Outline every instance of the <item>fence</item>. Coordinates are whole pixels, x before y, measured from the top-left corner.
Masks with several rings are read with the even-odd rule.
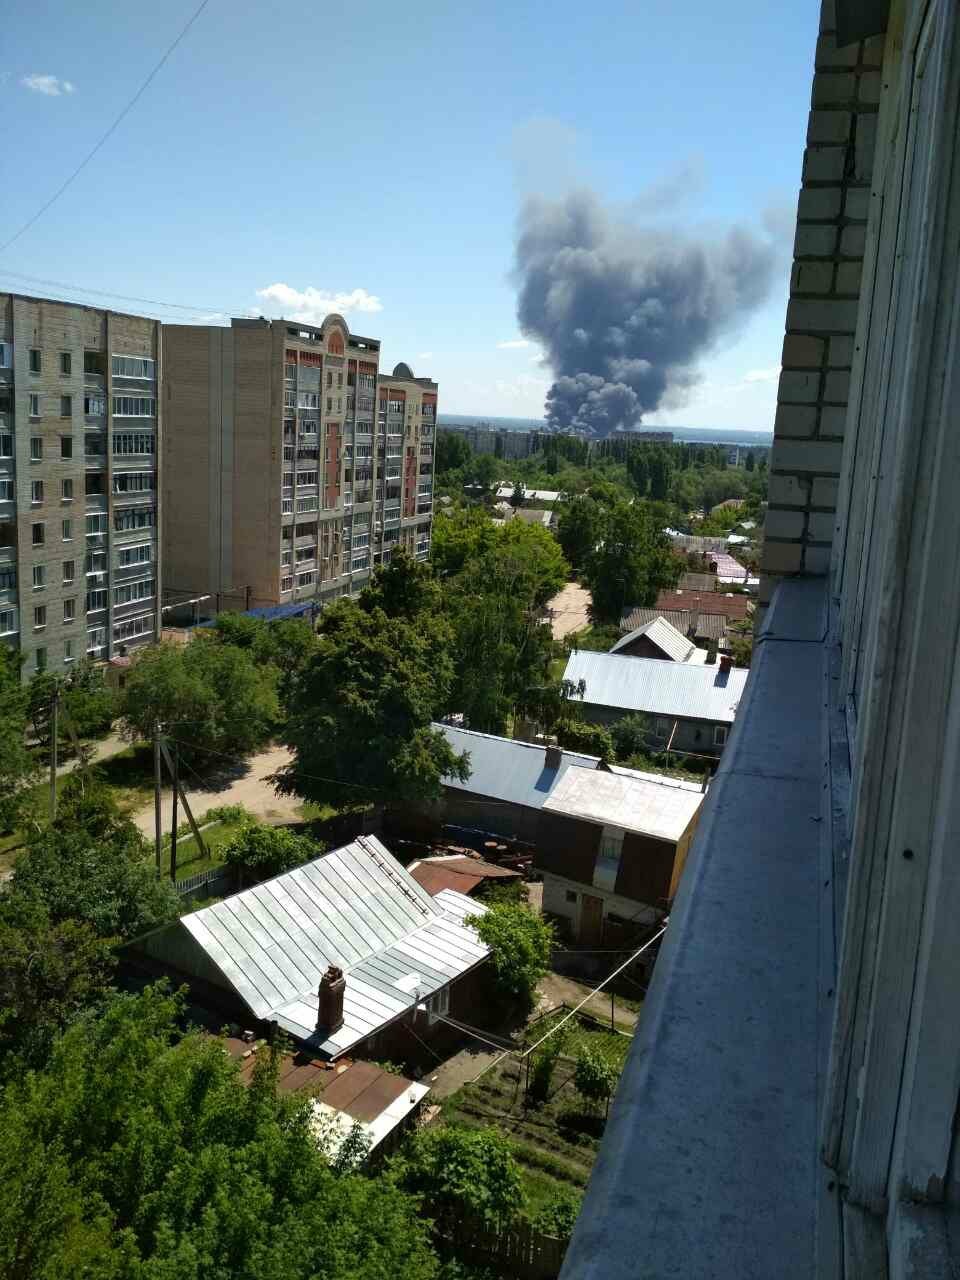
[[[225,896],[235,891],[237,884],[237,876],[234,867],[218,866],[176,881],[174,886],[178,895],[184,898],[201,898]]]
[[[459,1217],[444,1229],[443,1236],[450,1250],[460,1260],[492,1266],[511,1280],[555,1280],[561,1269],[568,1242],[542,1233],[530,1224],[523,1222],[502,1229],[478,1219]]]

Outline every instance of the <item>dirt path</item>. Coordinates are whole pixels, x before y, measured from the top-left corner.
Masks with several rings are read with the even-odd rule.
[[[571,632],[577,631],[589,625],[588,611],[591,600],[590,592],[578,583],[570,582],[554,597],[548,603],[548,607],[551,611],[551,624],[553,637],[558,640],[562,639]]]
[[[194,770],[184,767],[181,776],[194,817],[198,820],[210,809],[224,805],[241,805],[249,812],[263,821],[277,823],[292,821],[298,817],[302,801],[297,797],[277,796],[268,778],[291,759],[288,749],[280,747],[251,756],[245,763],[238,763],[231,772],[212,781]],[[136,825],[149,837],[154,833],[154,808],[152,802],[131,816]],[[162,798],[164,829],[169,831],[171,816],[171,790],[165,787]],[[186,815],[181,812],[180,821],[186,821]]]
[[[573,1009],[592,990],[591,986],[552,972],[542,979],[537,988],[537,1012],[544,1012],[564,1004]],[[611,1010],[611,999],[609,993],[600,992],[588,998],[583,1010],[601,1020],[609,1022]],[[618,996],[615,1002],[615,1018],[618,1026],[625,1029],[634,1027],[638,1016],[636,1012],[628,1008]]]

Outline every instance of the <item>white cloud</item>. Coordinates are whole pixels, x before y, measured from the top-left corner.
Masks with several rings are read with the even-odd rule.
[[[418,353],[417,360],[428,360],[434,358],[434,354],[431,350]]]
[[[746,372],[743,376],[742,381],[746,383],[759,383],[773,381],[779,378],[780,370],[780,365],[765,368],[753,369]]]
[[[497,349],[520,349],[530,346],[530,341],[523,338],[503,341],[497,343]]]
[[[332,293],[309,286],[301,292],[284,283],[279,282],[256,291],[258,297],[270,304],[287,318],[317,325],[331,312],[346,314],[352,312],[373,313],[383,309],[380,299],[360,287],[349,292]]]
[[[53,75],[36,73],[24,77],[20,80],[21,85],[31,91],[48,96],[59,96],[72,94],[75,90],[73,83],[67,80],[62,80]]]

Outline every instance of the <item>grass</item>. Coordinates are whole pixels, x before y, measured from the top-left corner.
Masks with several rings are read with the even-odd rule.
[[[154,792],[154,772],[152,747],[145,743],[137,743],[117,754],[97,763],[94,767],[97,773],[110,788],[121,810],[127,814],[142,808],[152,800]]]
[[[223,865],[222,850],[238,831],[245,820],[241,817],[224,820],[219,820],[209,827],[203,828],[203,819],[199,820],[206,853],[201,853],[193,833],[178,834],[177,851],[177,878],[183,878]],[[162,856],[163,869],[168,872],[170,867],[170,847],[167,839]]]
[[[338,810],[327,804],[318,804],[309,800],[298,806],[297,813],[304,822],[320,822],[325,821],[337,815]]]
[[[630,1046],[630,1037],[596,1026],[586,1019],[575,1017],[566,1024],[563,1054],[575,1058],[582,1048],[590,1048],[598,1051],[622,1068]],[[530,1043],[534,1042],[559,1023],[566,1015],[564,1010],[559,1010],[537,1022],[530,1032]]]

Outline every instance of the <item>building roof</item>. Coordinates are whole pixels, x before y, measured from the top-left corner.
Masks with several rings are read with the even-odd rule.
[[[604,771],[570,768],[545,805],[544,809],[602,825],[612,826],[674,843],[683,835],[704,799],[698,787],[693,791],[665,785],[660,781]]]
[[[675,547],[687,551],[696,551],[707,554],[714,552],[722,552],[725,546],[725,538],[720,536],[689,535],[671,529],[663,530],[670,538]]]
[[[523,507],[513,510],[513,517],[517,518],[526,523],[537,524],[541,524],[547,527],[551,525],[553,519],[553,515],[552,511],[544,509]]]
[[[566,751],[561,751],[561,765],[556,769],[546,767],[546,747],[442,724],[437,724],[455,751],[469,753],[471,774],[465,783],[453,778],[444,778],[445,787],[535,809],[541,808],[558,780],[572,764],[594,769],[600,761],[597,757]]]
[[[736,509],[745,505],[745,499],[733,497],[725,500],[715,505],[711,509],[711,513],[722,512],[722,511]]]
[[[748,670],[735,668],[723,673],[717,664],[702,665],[575,650],[570,656],[563,678],[577,683],[582,678],[586,684],[584,703],[633,712],[700,720],[715,723],[732,723],[748,674]]]
[[[637,607],[624,611],[620,621],[620,630],[625,633],[634,630],[657,617],[662,617],[678,631],[687,636],[691,635],[697,618],[696,610],[684,609],[668,609]]]
[[[682,779],[663,774],[633,769],[626,766],[605,764],[602,768],[607,771],[617,775],[639,779],[678,789],[705,794],[703,784],[687,779]]]
[[[524,503],[555,503],[560,497],[560,491],[541,490],[529,488],[524,488]],[[515,491],[516,485],[502,482],[498,487],[496,497],[503,499],[510,499]]]
[[[407,870],[420,886],[433,896],[445,889],[451,889],[468,896],[483,881],[491,879],[519,879],[519,872],[487,862],[482,859],[459,855],[451,855],[427,858],[409,863]]]
[[[628,647],[641,637],[645,637],[671,661],[701,663],[706,661],[707,654],[705,650],[697,649],[687,637],[661,616],[657,616],[625,635],[610,648],[609,653],[617,653]]]
[[[331,1154],[336,1154],[355,1123],[359,1125],[369,1142],[368,1150],[372,1150],[390,1134],[419,1104],[429,1091],[429,1086],[386,1071],[370,1062],[356,1061],[339,1074],[313,1103],[314,1112],[319,1122],[331,1124],[333,1131],[327,1138]]]
[[[183,927],[258,1019],[276,1020],[281,1028],[317,1051],[334,1057],[394,1020],[486,958],[490,951],[463,920],[485,910],[482,905],[448,889],[431,898],[375,837],[364,836],[350,844],[245,891],[182,917],[177,927]],[[343,969],[346,979],[343,1026],[332,1035],[316,1030],[319,980],[331,963]]]
[[[721,552],[711,554],[711,561],[716,564],[717,575],[720,581],[744,582],[749,578],[748,569],[728,554]]]
[[[752,601],[750,597],[740,594],[717,592],[702,592],[666,589],[659,593],[656,603],[657,610],[670,609],[688,609],[706,613],[722,614],[733,621],[747,618]]]
[[[681,575],[677,585],[680,589],[707,592],[714,592],[717,588],[717,575],[710,573],[704,573],[688,572]]]

